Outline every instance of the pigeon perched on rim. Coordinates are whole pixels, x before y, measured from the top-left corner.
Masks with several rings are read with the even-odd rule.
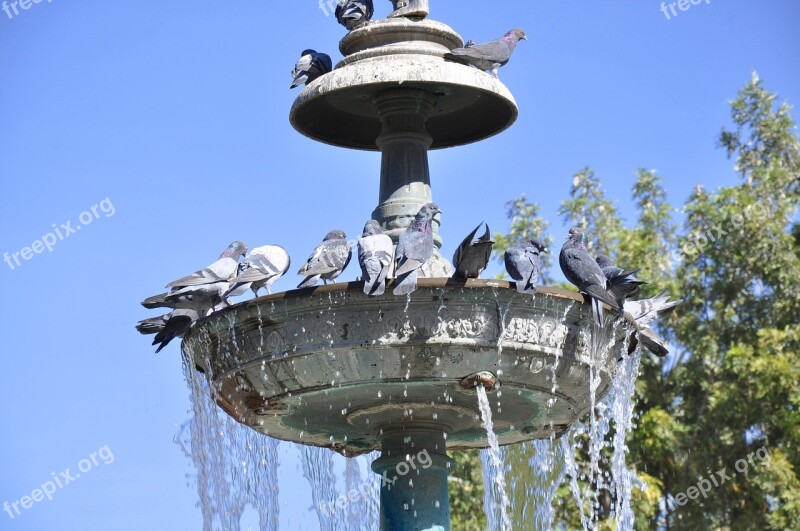
[[[321,278],[326,285],[328,280],[335,283],[335,279],[342,273],[349,263],[352,253],[350,245],[344,232],[339,229],[328,233],[323,240],[315,249],[298,273],[307,277],[298,286],[298,288],[305,288],[314,286]]]
[[[200,317],[197,311],[190,309],[179,309],[158,317],[143,320],[138,323],[136,327],[138,331],[144,335],[152,334],[156,335],[151,345],[159,344],[156,353],[158,353],[172,341],[175,337],[183,337]]]
[[[596,261],[609,281],[609,289],[616,297],[624,300],[635,296],[639,294],[641,285],[648,284],[640,280],[635,276],[640,270],[639,268],[624,270],[616,266],[607,255],[596,255]]]
[[[663,340],[649,325],[658,318],[674,310],[684,300],[670,301],[666,289],[649,299],[634,301],[625,301],[624,306],[625,313],[633,317],[639,327],[639,331],[633,334],[629,348],[629,353],[635,350],[637,342],[641,341],[643,347],[659,357],[665,357],[669,352],[665,345]]]
[[[491,71],[492,75],[497,79],[499,68],[507,64],[520,40],[528,40],[525,32],[520,29],[512,29],[498,39],[485,43],[472,45],[454,49],[444,55],[445,60],[475,67],[483,71]]]
[[[293,89],[303,84],[307,85],[324,74],[331,72],[333,68],[332,61],[329,55],[311,49],[307,49],[302,52],[300,57],[291,73],[293,81],[289,88]]]
[[[383,230],[379,223],[373,219],[366,223],[361,237],[358,241],[358,258],[364,282],[364,294],[371,296],[382,296],[385,292],[386,280],[394,260],[394,245],[391,239]]]
[[[276,245],[266,245],[252,249],[242,262],[238,276],[232,282],[229,290],[225,297],[243,294],[249,287],[257,298],[259,289],[266,289],[268,294],[271,294],[271,287],[279,278],[285,274],[291,265],[291,261],[287,252],[283,247]]]
[[[453,264],[455,271],[452,277],[458,279],[479,278],[481,273],[485,270],[489,262],[494,242],[491,238],[490,230],[488,225],[482,222],[463,240],[456,250],[453,257]],[[479,238],[475,239],[476,235],[482,224],[486,225],[485,233]]]
[[[504,254],[504,259],[506,270],[512,279],[516,280],[516,288],[519,293],[535,294],[541,267],[541,253],[545,253],[549,252],[546,245],[535,239],[524,241],[522,245],[510,247]]]
[[[609,282],[602,270],[595,260],[589,253],[586,244],[589,238],[578,228],[574,227],[570,229],[568,238],[562,247],[559,258],[559,264],[568,281],[577,286],[579,290],[589,296],[591,300],[594,319],[598,326],[603,326],[603,303],[608,304],[611,308],[619,313],[623,313],[623,301],[609,291]]]
[[[335,15],[338,22],[349,30],[355,29],[369,21],[372,17],[374,12],[373,0],[339,0],[338,5],[335,11]]]
[[[227,247],[218,260],[210,265],[187,276],[172,282],[166,286],[172,291],[151,297],[142,302],[143,306],[150,309],[154,308],[165,307],[176,309],[193,309],[203,316],[211,312],[216,305],[224,301],[223,295],[229,290],[231,281],[237,274],[239,267],[239,260],[247,250],[247,245],[240,241],[234,241]]]
[[[393,292],[396,296],[409,294],[417,289],[417,281],[418,271],[431,257],[434,251],[433,228],[433,217],[442,210],[434,203],[428,203],[423,205],[409,225],[405,232],[400,235],[395,255],[395,271],[396,283]]]

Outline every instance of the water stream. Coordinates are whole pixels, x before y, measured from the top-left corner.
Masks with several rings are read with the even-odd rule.
[[[504,531],[511,531],[511,521],[509,515],[510,503],[506,487],[504,462],[495,432],[493,428],[491,408],[486,390],[481,384],[476,387],[483,426],[486,430],[490,447],[481,452],[486,489],[487,494],[484,499],[485,511],[490,520],[490,529],[500,529]],[[494,522],[495,507],[499,508],[499,522]],[[499,499],[499,506],[492,504]]]

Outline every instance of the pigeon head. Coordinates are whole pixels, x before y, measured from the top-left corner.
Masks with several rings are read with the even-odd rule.
[[[237,240],[237,241],[232,242],[220,256],[220,258],[229,257],[237,260],[248,251],[248,246],[243,242]]]
[[[520,29],[511,29],[504,35],[503,39],[508,40],[512,40],[517,43],[519,40],[523,40],[528,41],[527,36],[524,30]]]
[[[379,223],[375,220],[371,220],[366,223],[363,231],[362,236],[363,237],[371,236],[385,233]]]
[[[596,257],[596,261],[598,265],[602,268],[611,267],[613,267],[613,263],[609,257],[605,255],[597,255]]]
[[[569,231],[568,240],[573,242],[576,244],[585,248],[588,243],[588,236],[584,233],[582,229],[578,227],[572,227]]]
[[[530,241],[529,239],[529,244],[535,248],[541,253],[549,253],[548,249],[546,245],[540,241],[536,239],[531,239]]]
[[[424,205],[419,211],[416,216],[416,221],[428,221],[432,220],[437,213],[441,213],[441,211],[436,203],[431,202]]]
[[[340,230],[335,230],[328,233],[323,240],[324,241],[337,240],[345,240],[346,238],[346,233]]]

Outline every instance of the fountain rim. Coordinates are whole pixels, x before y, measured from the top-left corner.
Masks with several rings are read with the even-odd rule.
[[[253,298],[224,308],[198,320],[192,328],[186,335],[184,341],[209,321],[250,306],[269,302],[286,301],[319,294],[345,293],[351,291],[363,291],[364,281],[350,281],[313,286],[308,288],[294,289]],[[496,279],[474,279],[460,280],[449,277],[435,277],[433,278],[418,278],[417,283],[418,288],[438,288],[483,289],[487,288],[498,289],[508,289],[516,291],[514,282]],[[545,286],[539,285],[531,296],[540,295],[568,300],[588,305],[587,297],[578,292],[554,286]],[[381,300],[387,297],[396,298],[402,298],[389,293],[396,279],[388,279],[386,285],[387,292],[384,296],[371,297],[375,300]],[[638,325],[633,317],[627,312],[618,316],[638,330]],[[603,307],[614,315],[618,315],[607,304],[603,303]]]

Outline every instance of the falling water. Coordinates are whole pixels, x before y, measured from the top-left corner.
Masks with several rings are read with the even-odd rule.
[[[490,448],[481,452],[486,489],[486,494],[484,499],[485,511],[490,521],[490,529],[500,529],[507,531],[511,529],[511,524],[509,516],[509,509],[510,503],[506,488],[504,463],[496,434],[493,429],[491,408],[486,390],[481,384],[476,387],[482,421],[487,433]],[[490,520],[494,520],[494,500],[500,500],[499,511],[499,523]]]
[[[336,503],[339,496],[337,485],[337,478],[333,469],[333,454],[329,449],[307,446],[303,446],[301,450],[303,475],[310,482],[314,509],[319,517],[320,531],[336,531],[337,523],[343,520],[341,510]]]
[[[175,439],[193,463],[196,470],[196,476],[188,476],[196,483],[203,520],[203,531],[230,530],[239,528],[241,518],[248,506],[254,507],[259,515],[259,530],[264,531],[276,531],[279,525],[278,442],[241,425],[219,409],[212,398],[212,392],[204,376],[195,371],[193,361],[185,359],[184,372],[190,390],[193,413],[192,418],[182,426]]]

